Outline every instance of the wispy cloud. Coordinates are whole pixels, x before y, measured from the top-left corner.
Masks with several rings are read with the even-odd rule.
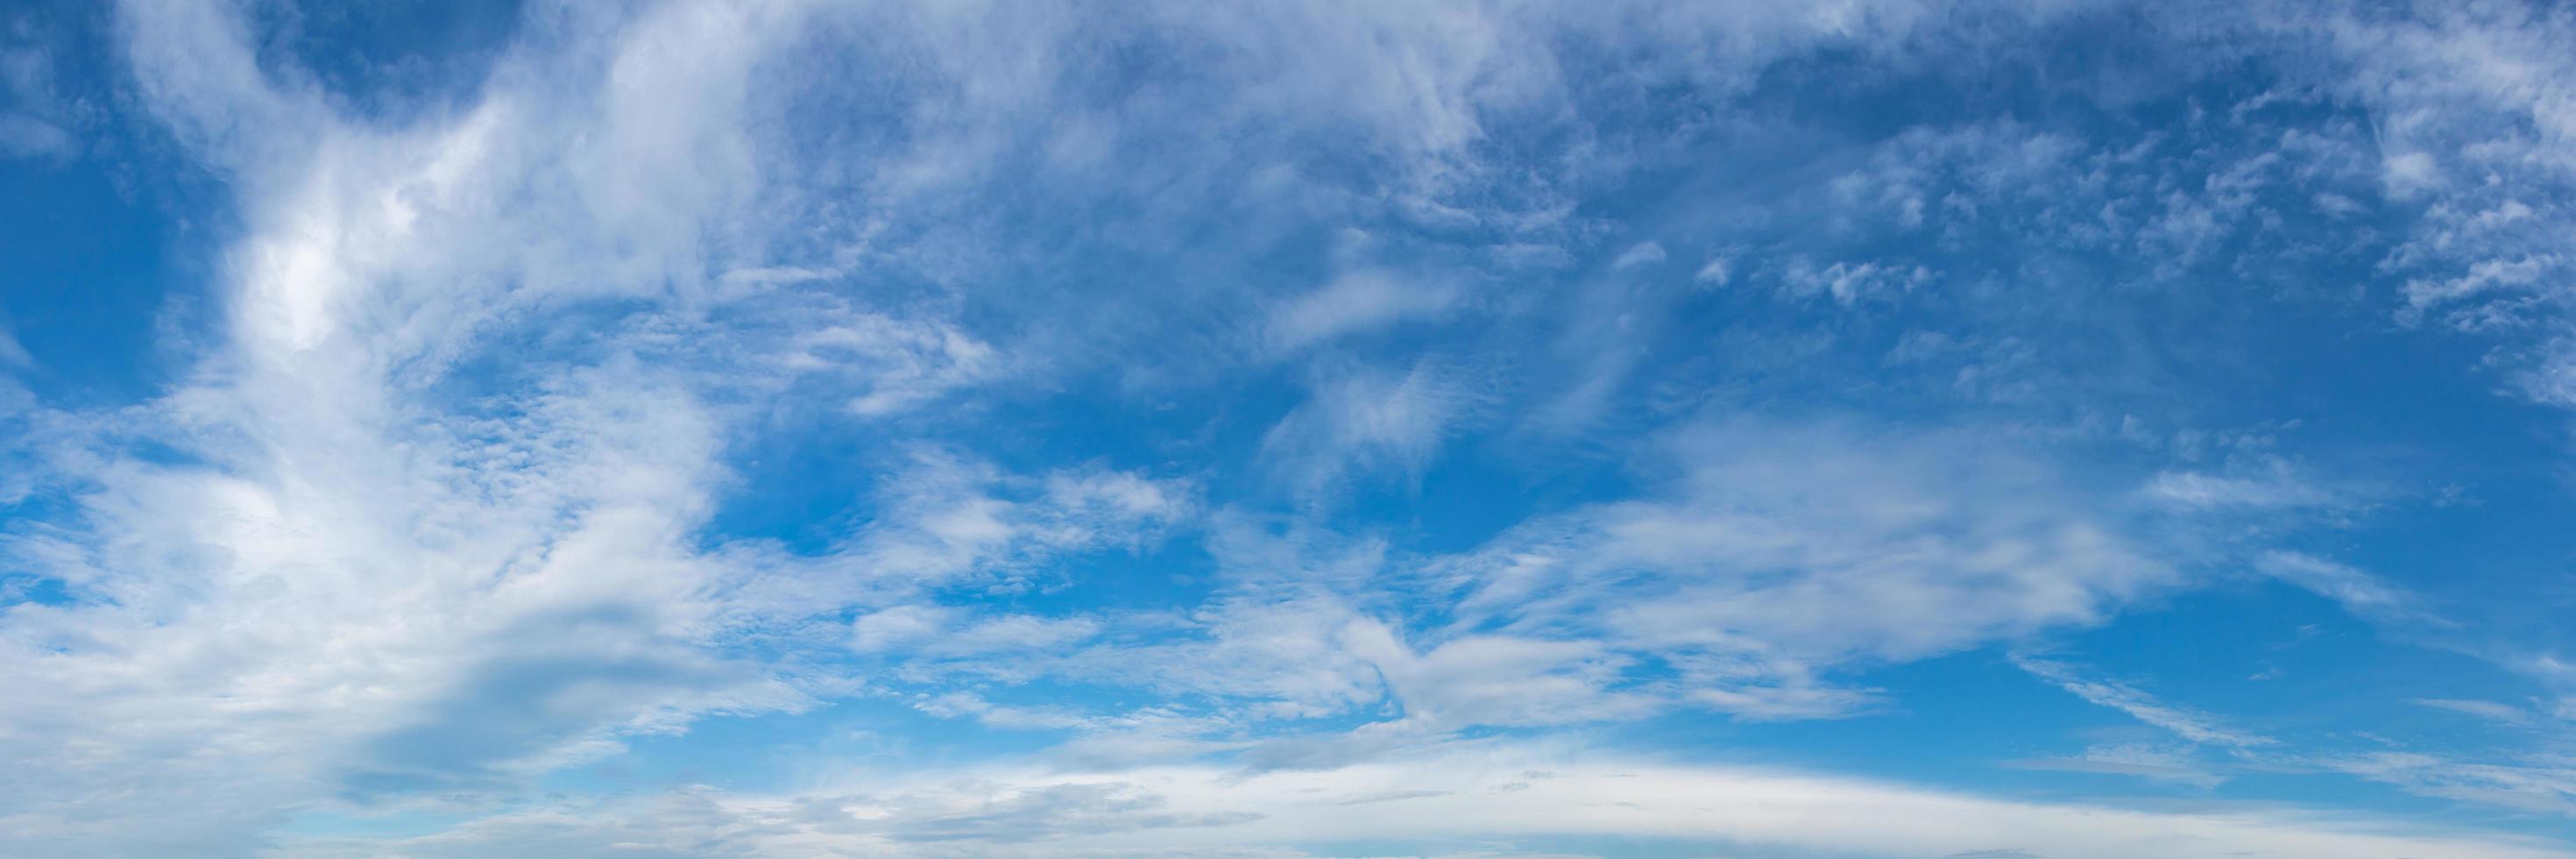
[[[2014,665],[2091,703],[2121,711],[2140,721],[2171,732],[2185,740],[2228,748],[2247,748],[2274,745],[2273,739],[2224,724],[2214,716],[2164,702],[2137,688],[2115,681],[2081,676],[2069,665],[2037,657],[2016,654],[2011,658]]]
[[[1375,763],[1247,776],[1192,766],[1049,774],[1003,769],[956,774],[944,779],[784,796],[739,796],[701,790],[621,803],[536,810],[491,819],[454,833],[396,842],[409,855],[458,855],[611,843],[729,855],[761,855],[794,846],[841,851],[908,850],[935,843],[986,855],[1062,855],[1101,851],[1233,855],[1285,840],[1480,839],[1542,834],[1571,840],[1652,832],[1660,838],[1733,850],[1829,851],[1865,855],[2078,855],[2140,857],[2168,855],[2176,839],[2239,846],[2281,856],[2419,855],[2556,856],[2547,845],[2471,836],[2390,833],[2367,821],[2239,811],[2220,813],[2130,811],[2075,804],[2004,802],[1857,780],[1806,777],[1759,770],[1606,760],[1577,763],[1536,748],[1460,748]],[[323,855],[352,845],[317,839],[291,847],[286,855]]]
[[[1854,4],[863,6],[784,0],[529,7],[436,98],[403,91],[436,73],[370,48],[372,21],[294,4],[172,0],[0,25],[0,172],[66,198],[0,204],[9,217],[53,217],[144,186],[207,188],[129,206],[154,229],[103,225],[100,248],[6,247],[9,330],[0,330],[0,687],[0,851],[35,855],[1284,854],[1293,843],[1508,850],[1545,840],[1666,838],[1719,850],[1885,855],[2173,855],[2177,843],[2279,855],[2554,855],[2555,846],[2280,806],[2305,797],[2202,756],[2549,814],[2575,813],[2547,702],[2576,688],[2548,624],[2502,622],[2564,601],[2510,570],[2446,581],[2407,559],[2544,531],[2557,500],[2526,481],[2562,428],[2492,400],[2576,403],[2567,299],[2571,19],[2515,4],[2365,11],[2279,4],[2182,13],[2099,4]],[[2456,733],[2356,752],[2262,716],[2259,731],[2152,692],[2177,660],[2143,648],[2058,661],[2045,640],[2224,597],[2227,623],[2334,626],[2287,592],[2183,595],[2249,571],[2325,599],[2404,645],[2477,656],[2510,674],[2334,693],[2354,738],[2407,711]],[[2016,777],[2115,772],[2246,803],[2222,815],[2095,801],[2016,802],[1838,776],[1704,764],[1721,741],[1793,763],[1833,730],[1908,731],[1909,709],[2001,652],[2022,673],[2174,736],[2020,755]],[[210,283],[201,309],[143,320],[190,344],[124,402],[61,379],[89,357],[84,313],[126,312],[112,276],[57,294],[50,266],[135,252]],[[2521,512],[2460,526],[2402,487],[2465,483]],[[2263,666],[2264,695],[2315,695],[2321,666]],[[441,8],[390,41],[439,51]],[[1718,740],[1625,730],[1663,716]],[[708,751],[777,729],[759,755]],[[325,837],[336,818],[392,835]]]

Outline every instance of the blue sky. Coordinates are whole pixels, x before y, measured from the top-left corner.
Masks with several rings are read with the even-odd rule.
[[[0,854],[38,856],[901,856],[2542,857],[2576,852],[2576,345],[2576,14],[2522,3],[1296,3],[380,2],[31,0],[0,10],[0,694]]]

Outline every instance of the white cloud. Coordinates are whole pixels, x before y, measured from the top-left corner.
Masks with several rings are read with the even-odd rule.
[[[2464,714],[2508,725],[2528,727],[2536,723],[2535,714],[2523,707],[2491,701],[2475,700],[2418,698],[2413,700],[2415,704]]]
[[[1434,729],[1479,725],[1541,725],[1590,722],[1651,712],[1660,706],[1650,695],[1610,690],[1629,660],[1596,642],[1535,639],[1509,636],[1468,636],[1446,641],[1421,653],[1412,652],[1381,628],[1368,628],[1353,649],[1373,664],[1414,725]]]
[[[1820,268],[1807,259],[1795,259],[1790,262],[1780,275],[1783,291],[1789,295],[1801,298],[1824,295],[1845,306],[1866,299],[1882,299],[1904,294],[1933,283],[1933,272],[1924,266],[1866,261],[1856,263],[1837,261]]]
[[[1657,838],[1717,851],[1796,851],[1858,856],[2035,855],[2120,859],[2248,851],[2283,857],[2403,856],[2514,859],[2562,855],[2541,843],[2394,827],[2375,821],[2288,810],[2134,811],[2079,804],[2003,800],[1883,783],[1750,768],[1683,766],[1514,744],[1458,746],[1373,763],[1249,774],[1207,767],[1173,766],[1053,773],[1007,768],[852,779],[847,793],[826,788],[789,796],[732,795],[704,789],[626,802],[543,808],[479,820],[440,834],[363,846],[418,857],[530,852],[581,856],[613,846],[704,855],[875,854],[1305,856],[1293,844],[1368,842],[1433,852],[1470,844],[1508,851],[1525,839]],[[362,845],[312,838],[287,848],[285,856],[330,856]]]
[[[960,588],[989,595],[1021,594],[1063,586],[1062,573],[1050,566],[1060,559],[1100,550],[1137,550],[1197,516],[1193,489],[1187,483],[1092,467],[1059,470],[1041,475],[1017,475],[941,448],[917,448],[884,471],[881,490],[871,502],[874,519],[817,557],[790,556],[755,541],[728,547],[722,559],[740,569],[723,595],[735,622],[749,624],[780,622],[841,607],[864,607],[889,614],[863,616],[853,633],[863,650],[890,647],[960,620],[959,612],[919,602],[941,588]]]
[[[35,366],[33,357],[7,328],[0,326],[0,367],[29,368]]]
[[[9,551],[80,598],[8,608],[0,682],[32,692],[0,707],[0,751],[35,775],[0,783],[9,847],[30,852],[249,853],[285,814],[384,796],[482,815],[534,776],[715,714],[804,709],[858,682],[761,651],[860,659],[927,714],[1081,735],[1048,758],[1063,769],[903,775],[887,787],[769,798],[690,790],[641,807],[613,798],[538,802],[425,838],[306,852],[764,854],[1263,850],[1291,840],[1643,834],[1844,852],[2157,856],[2214,845],[2288,855],[2545,855],[2540,848],[2267,813],[2175,814],[2011,802],[1821,777],[1451,745],[1471,726],[1554,727],[1702,706],[1757,720],[1847,716],[1890,699],[1846,673],[2097,622],[2186,578],[2135,525],[2011,426],[1924,432],[1793,420],[1706,420],[1635,463],[1633,498],[1556,509],[1460,555],[1421,559],[1367,537],[1271,550],[1236,532],[1216,535],[1222,570],[1205,604],[1121,613],[965,606],[1060,587],[1068,557],[1143,546],[1196,520],[1198,485],[1100,465],[1015,472],[960,450],[897,446],[906,427],[991,418],[941,407],[1067,365],[1097,324],[1168,334],[1170,319],[1217,307],[1230,334],[1251,317],[1272,357],[1338,356],[1323,344],[1487,310],[1456,282],[1353,267],[1303,296],[1212,298],[1152,287],[1101,310],[1031,245],[1115,241],[1141,259],[1172,250],[1131,225],[1218,220],[1163,199],[1243,196],[1264,244],[1321,212],[1492,242],[1479,259],[1554,260],[1601,234],[1571,195],[1635,153],[1574,133],[1565,165],[1506,162],[1489,145],[1521,124],[1578,114],[1555,47],[1598,38],[1649,88],[1739,92],[1769,60],[1817,40],[1864,45],[1942,17],[1913,2],[1757,7],[1146,7],[1132,21],[994,6],[836,8],[787,1],[567,10],[543,43],[512,48],[469,103],[401,125],[345,116],[223,4],[130,3],[117,16],[141,99],[239,197],[244,236],[220,257],[227,345],[134,415],[86,416],[178,455],[48,457],[81,486],[79,525],[11,539]],[[2120,244],[2201,260],[2261,215],[2280,158],[2154,177],[2136,206],[2091,205],[2121,157],[2008,123],[1908,133],[1837,187],[1867,218],[1946,241],[1983,206],[2048,194],[2087,204],[2039,210],[2079,254]],[[1349,482],[1425,475],[1498,400],[1489,369],[1431,356],[1392,368],[1315,363],[1307,393],[1259,442],[1268,473],[1312,508]],[[2497,155],[2392,119],[2386,181],[2455,204],[2439,234],[2388,263],[2426,310],[2544,289],[2553,259],[2511,246],[2561,213],[2463,189],[2464,176],[2552,157],[2540,144]],[[818,403],[867,422],[851,444],[901,453],[860,517],[812,551],[710,534],[739,446]],[[1541,423],[1588,427],[1656,360],[1654,292],[1586,283],[1546,361],[1573,368]],[[1773,257],[1728,249],[1697,269],[1704,285],[1771,276],[1786,293],[1849,305],[1936,297],[1930,263],[1804,250]],[[2355,85],[2392,117],[2458,89],[2505,102],[2554,135],[2569,114],[2525,66],[2437,43],[2433,93],[2373,74]],[[2235,472],[2165,471],[2146,494],[2204,513],[2336,505],[2336,491]],[[2446,795],[2564,800],[2559,773],[2370,758],[2345,770]],[[2198,742],[2243,749],[2271,742],[2132,688],[2025,659],[2033,674]],[[1207,88],[1156,84],[1109,101],[1066,74],[1139,42],[1226,47],[1188,58]],[[1194,704],[1117,712],[1005,705],[955,686],[1042,677],[1151,691]],[[2332,561],[2274,552],[2261,568],[2373,618],[2412,617],[2406,592]],[[1049,192],[1145,216],[1029,239],[1020,204]],[[2206,784],[2162,751],[2110,748],[2080,760]],[[965,311],[978,289],[1044,309],[996,326]],[[824,112],[884,117],[884,137],[793,120]],[[1246,734],[1323,716],[1367,723],[1343,734]],[[2423,43],[2342,22],[2359,55]],[[848,81],[815,72],[833,40],[857,40]],[[1222,749],[1289,773],[1177,764]],[[2501,30],[2507,57],[2546,61],[2551,41]],[[1110,192],[1035,186],[1135,169]],[[1648,241],[1610,262],[1631,272],[1667,257]],[[1125,311],[1161,300],[1187,306],[1138,324]],[[1318,178],[1341,160],[1364,165],[1365,180]],[[1932,163],[1967,191],[1936,196]],[[1656,392],[1654,419],[1691,407]]]
[[[2016,654],[2012,660],[2016,667],[2057,685],[2090,703],[2119,710],[2143,722],[2164,729],[2193,742],[2238,749],[2275,745],[2274,739],[2224,725],[2213,716],[2163,702],[2136,688],[2115,681],[2085,678],[2077,675],[2071,666],[2040,658]]]
[[[2267,472],[2245,477],[2227,476],[2195,471],[2167,471],[2158,473],[2143,490],[2153,499],[2182,508],[2216,509],[2328,507],[2350,503],[2345,494],[2311,484],[2292,475],[2287,468],[2277,464]]]
[[[2421,312],[2427,308],[2472,297],[2492,290],[2531,286],[2546,276],[2564,268],[2553,255],[2526,256],[2509,259],[2487,259],[2472,263],[2466,272],[2451,278],[2439,280],[2421,278],[2409,281],[2403,288],[2409,311],[2408,319],[2420,318]]]
[[[902,605],[861,615],[853,621],[852,647],[868,653],[882,652],[932,639],[947,630],[953,610],[934,606]]]
[[[1732,282],[1734,275],[1734,261],[1732,257],[1721,255],[1709,258],[1694,275],[1695,282],[1714,287],[1724,287]]]
[[[1660,244],[1652,241],[1647,241],[1635,245],[1622,252],[1612,263],[1612,268],[1616,270],[1630,270],[1654,265],[1663,262],[1666,258],[1666,252]]]
[[[1319,382],[1305,400],[1271,428],[1262,441],[1262,451],[1282,480],[1308,498],[1323,497],[1347,481],[1391,474],[1417,478],[1438,456],[1447,440],[1481,401],[1474,378],[1427,358],[1400,374],[1365,368]]]
[[[1322,287],[1284,304],[1272,313],[1268,334],[1273,348],[1292,352],[1310,345],[1411,319],[1438,317],[1459,301],[1452,287],[1436,282],[1409,281],[1386,271],[1364,270],[1343,274]]]
[[[2439,169],[2433,155],[2423,152],[2390,153],[2383,162],[2384,181],[2392,192],[2402,196],[2410,196],[2421,193],[2440,184]]]
[[[49,157],[67,155],[77,148],[70,134],[56,125],[26,114],[0,111],[0,157]]]
[[[1910,660],[2053,628],[2095,624],[2122,601],[2175,582],[2175,572],[2128,544],[2111,514],[2089,512],[2038,463],[1967,437],[1924,432],[1909,438],[1872,436],[1829,425],[1786,426],[1737,421],[1693,427],[1638,467],[1676,475],[1657,495],[1526,524],[1475,553],[1436,564],[1432,580],[1458,592],[1453,627],[1577,631],[1673,662],[1701,701],[1755,715],[1820,715],[1869,700],[1866,695],[1816,689],[1818,673],[1849,660]]]
[[[24,19],[5,22],[10,32],[0,34],[0,57],[0,158],[59,158],[74,154],[82,147],[66,126],[80,116],[79,106],[68,102],[57,90],[54,58],[44,44],[10,44],[31,35]]]
[[[860,416],[877,417],[902,411],[953,389],[990,378],[1001,371],[1001,359],[994,348],[943,322],[899,319],[869,312],[848,312],[809,321],[793,337],[779,363],[792,372],[835,375],[852,379],[859,390],[847,407]]]
[[[2267,552],[2257,560],[2257,568],[2274,578],[2333,600],[2355,616],[2378,622],[2400,624],[2416,628],[2449,626],[2448,622],[2425,611],[2415,596],[2352,567],[2302,553],[2276,550]]]
[[[344,117],[302,77],[262,70],[242,20],[221,3],[127,4],[117,15],[143,102],[237,192],[246,234],[224,255],[227,345],[163,396],[111,420],[143,425],[176,456],[110,460],[83,474],[78,527],[11,543],[12,557],[65,584],[71,603],[12,605],[1,641],[6,686],[43,690],[0,706],[0,746],[39,777],[0,783],[12,851],[240,853],[295,811],[383,797],[428,797],[479,808],[537,773],[614,751],[626,735],[675,732],[706,715],[805,709],[830,678],[795,678],[719,643],[767,635],[890,586],[779,584],[822,563],[785,563],[751,546],[702,546],[696,538],[732,478],[723,454],[753,401],[828,369],[863,413],[882,414],[989,377],[1007,362],[949,321],[823,301],[776,277],[762,290],[725,287],[714,272],[758,268],[774,242],[758,228],[786,214],[756,204],[781,165],[759,159],[746,111],[760,59],[801,26],[794,4],[663,7],[612,28],[585,12],[566,19],[561,44],[506,53],[478,101],[402,129]],[[1187,506],[1185,489],[1103,470],[1075,470],[981,506],[967,498],[874,532],[832,563],[885,563],[884,578],[963,576],[1040,554],[1140,539],[1146,525]],[[1034,636],[1000,619],[967,628],[995,648]],[[796,317],[785,329],[726,323]]]
[[[2185,784],[2204,789],[2215,788],[2228,779],[2202,763],[2188,746],[2180,747],[2139,743],[2115,743],[2090,745],[2080,756],[2009,761],[2001,764],[2007,768],[2123,775]]]
[[[2390,784],[2419,795],[2455,799],[2546,814],[2576,815],[2576,771],[2563,760],[2540,766],[2473,763],[2413,752],[2383,752],[2321,759],[2317,766]]]

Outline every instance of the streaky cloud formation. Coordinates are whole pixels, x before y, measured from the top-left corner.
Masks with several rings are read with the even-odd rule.
[[[139,0],[0,11],[0,481],[0,854],[38,856],[1205,856],[2532,857],[2576,855],[2570,406],[2576,406],[2576,14],[2545,3],[1994,3],[886,4],[774,0],[328,4],[279,0]]]

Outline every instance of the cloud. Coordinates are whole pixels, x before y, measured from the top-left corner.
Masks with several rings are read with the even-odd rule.
[[[1694,280],[1699,283],[1715,287],[1723,287],[1732,283],[1734,276],[1734,262],[1732,258],[1722,255],[1709,258],[1694,275]]]
[[[2166,703],[2136,688],[2114,681],[2080,677],[2066,664],[2017,654],[2012,659],[2014,665],[2091,703],[2119,710],[2143,722],[2164,729],[2193,742],[2238,749],[2275,745],[2274,739],[2225,725],[2210,715]]]
[[[1350,481],[1396,476],[1418,479],[1439,455],[1445,442],[1471,414],[1482,398],[1471,375],[1426,358],[1400,374],[1372,368],[1359,369],[1319,381],[1307,399],[1274,424],[1262,439],[1262,450],[1281,480],[1308,498],[1321,498]]]
[[[938,631],[939,639],[923,649],[924,654],[932,657],[983,656],[1020,652],[1045,652],[1058,651],[1092,637],[1100,631],[1099,624],[1083,618],[1056,619],[1017,615],[1010,615],[983,619]],[[860,636],[867,638],[884,624],[867,625],[863,617]]]
[[[33,357],[6,327],[0,327],[0,366],[23,369],[35,366]]]
[[[0,113],[0,156],[13,157],[49,157],[66,155],[76,150],[74,141],[68,132],[53,124],[29,115],[17,113]]]
[[[35,34],[24,20],[8,21],[11,32],[0,35],[0,72],[0,158],[34,158],[57,159],[76,154],[81,147],[72,130],[66,127],[82,114],[81,106],[66,99],[57,87],[54,58],[45,44],[19,44]]]
[[[2269,543],[2280,521],[2355,508],[2369,494],[2252,454],[2213,465],[2182,441],[2105,452],[2115,416],[2259,412],[2183,390],[2271,354],[2196,328],[2236,319],[2265,339],[2367,310],[2505,344],[2490,359],[2533,400],[2572,400],[2555,295],[2565,223],[2564,19],[2498,11],[2368,17],[2275,5],[2153,26],[2138,47],[2216,66],[2277,46],[2258,96],[2158,65],[2050,85],[2028,120],[1945,114],[1946,95],[1864,123],[1796,108],[1810,96],[2031,77],[2011,52],[2109,19],[2086,3],[1957,11],[1920,3],[1463,7],[1149,4],[1092,14],[1004,5],[856,6],[777,0],[539,9],[458,101],[397,118],[357,114],[258,9],[184,0],[117,7],[118,100],[230,197],[211,228],[212,345],[140,403],[64,407],[0,380],[0,573],[0,719],[2,848],[31,854],[774,855],[858,853],[1271,855],[1324,840],[1465,849],[1555,838],[1672,838],[1733,849],[1907,855],[2551,855],[2544,846],[2263,809],[2192,813],[2022,801],[1560,745],[1591,726],[1708,710],[1752,722],[1901,713],[1874,669],[2109,623],[2130,605],[2206,581],[2214,541],[2376,623],[2436,624],[2409,586]],[[953,743],[959,760],[826,755],[779,793],[554,791],[558,775],[723,718],[815,713],[856,698],[943,722],[887,745]],[[2433,795],[2563,811],[2564,775],[2553,767],[2346,754],[2329,769]],[[2021,670],[2231,756],[2291,745],[2063,663],[2023,656]],[[91,127],[50,84],[53,59],[9,46],[0,152],[65,155]],[[2215,791],[2225,780],[2183,748],[2100,745],[2025,768],[2127,773]],[[466,821],[432,834],[335,841],[294,825],[315,815]],[[769,531],[725,515],[775,497],[795,521]],[[2420,703],[2500,720],[2516,708],[2463,698]],[[1696,260],[1690,284],[1646,276]]]
[[[616,751],[627,737],[671,733],[709,715],[806,710],[823,678],[791,677],[753,654],[722,646],[846,604],[775,599],[783,589],[762,551],[696,540],[731,476],[722,457],[750,399],[831,373],[861,414],[884,415],[993,374],[1004,360],[947,321],[851,305],[810,280],[745,290],[711,275],[775,249],[732,228],[767,216],[750,202],[771,180],[744,118],[755,63],[802,20],[793,8],[665,7],[606,32],[569,20],[561,53],[533,48],[506,55],[479,101],[403,129],[347,118],[299,77],[260,69],[242,18],[217,3],[122,6],[117,18],[143,103],[236,190],[245,230],[219,269],[229,284],[224,349],[130,418],[173,455],[105,464],[81,475],[80,513],[34,554],[13,540],[13,556],[64,587],[66,601],[8,608],[9,682],[45,688],[0,710],[11,755],[55,776],[0,784],[14,809],[13,850],[237,853],[297,809],[424,798],[488,808],[536,775]],[[1184,508],[1186,490],[1101,470],[1071,469],[1019,490],[1040,500],[963,501],[875,531],[851,553],[923,578],[971,574],[983,563],[1137,538],[1121,526]],[[981,627],[993,647],[1028,639],[1003,620]],[[115,727],[84,731],[63,720],[78,712]],[[793,316],[793,333],[773,339],[763,322]],[[86,735],[82,749],[33,738]],[[138,794],[128,779],[148,770],[152,789]]]
[[[898,320],[880,314],[853,312],[828,325],[807,324],[795,334],[789,351],[779,359],[787,370],[803,373],[826,373],[854,378],[859,389],[847,408],[859,415],[873,417],[897,413],[948,391],[992,377],[1001,371],[995,349],[951,326],[932,321]]]
[[[1528,523],[1477,551],[1433,566],[1434,581],[1456,590],[1458,603],[1445,612],[1453,629],[1578,630],[1673,663],[1703,702],[1751,714],[1820,716],[1861,704],[1868,696],[1816,689],[1818,673],[1847,662],[1912,660],[2051,628],[2094,624],[2122,600],[2168,585],[2177,574],[2122,539],[2116,518],[2064,502],[2044,466],[1959,435],[1876,436],[1844,427],[1715,422],[1678,432],[1644,467],[1676,476],[1655,495]]]
[[[2098,744],[2087,747],[2081,755],[2063,758],[2024,759],[2004,762],[2001,766],[2014,769],[2075,772],[2122,775],[2184,784],[2203,789],[2215,788],[2228,780],[2199,761],[2189,747],[2178,748],[2136,743],[2123,744]]]
[[[2534,766],[2472,763],[2422,753],[2393,751],[2325,758],[2316,765],[2388,784],[2418,795],[2468,801],[2537,813],[2564,815],[2576,814],[2576,770],[2559,764]]]
[[[1409,282],[1386,271],[1364,270],[1342,275],[1316,290],[1288,302],[1273,313],[1268,335],[1274,348],[1291,352],[1317,343],[1415,318],[1435,317],[1448,311],[1458,300],[1452,288],[1438,283]]]
[[[2536,724],[2537,720],[2532,712],[2521,707],[2497,702],[2476,700],[2418,698],[2411,702],[2419,705],[2468,715],[2507,725],[2527,727]]]
[[[1798,851],[1860,856],[2017,855],[2148,857],[2197,850],[2257,850],[2266,855],[2328,857],[2371,855],[2535,857],[2559,855],[2540,843],[2391,828],[2380,822],[2275,811],[2163,812],[1998,800],[1891,784],[1748,768],[1678,766],[1597,756],[1577,761],[1539,748],[1458,747],[1384,762],[1250,775],[1184,765],[1048,774],[1005,768],[883,781],[849,794],[824,790],[788,796],[729,795],[705,789],[609,806],[535,810],[477,821],[452,831],[382,845],[416,857],[545,851],[574,856],[609,845],[707,855],[770,855],[789,850],[997,855],[1309,855],[1288,845],[1365,841],[1438,851],[1445,844],[1510,845],[1543,838],[1555,843],[1644,836],[1721,851]],[[356,845],[314,838],[288,847],[283,856],[322,855]]]
[[[1933,271],[1919,265],[1885,264],[1875,261],[1854,263],[1838,261],[1820,268],[1808,260],[1800,259],[1791,262],[1781,274],[1784,294],[1801,298],[1823,295],[1840,304],[1848,305],[1864,299],[1887,297],[1908,292],[1931,283],[1934,277]]]
[[[1182,695],[1245,699],[1299,718],[1358,712],[1382,699],[1399,708],[1366,742],[1435,735],[1477,725],[1543,725],[1627,718],[1677,707],[1715,708],[1752,720],[1844,717],[1880,701],[1872,690],[1840,687],[1825,675],[1853,664],[1917,659],[2040,631],[2096,623],[2121,600],[2169,585],[2175,573],[2125,546],[2109,513],[2096,520],[2054,498],[2044,467],[1960,438],[1903,439],[1860,435],[1842,427],[1713,423],[1680,433],[1639,467],[1658,471],[1677,461],[1689,469],[1650,496],[1531,521],[1468,554],[1420,559],[1386,559],[1364,550],[1338,557],[1265,549],[1271,538],[1241,538],[1225,552],[1231,583],[1210,606],[1172,622],[1182,639],[1139,643],[1102,642],[1057,658],[1020,659],[1008,676],[1049,676]],[[861,619],[863,640],[924,628],[923,615],[907,610]],[[989,671],[954,663],[941,671]]]
[[[2451,626],[2449,622],[2423,610],[2413,595],[2352,567],[2301,553],[2277,550],[2266,553],[2256,561],[2258,569],[2275,578],[2332,600],[2357,617],[2414,628]]]
[[[1622,252],[1612,263],[1612,269],[1625,270],[1647,267],[1663,262],[1666,258],[1666,252],[1659,243],[1650,241],[1637,244]]]
[[[2193,471],[2168,471],[2157,474],[2144,491],[2152,498],[2181,508],[2292,508],[2337,506],[2348,502],[2342,494],[2306,483],[2288,474],[2285,467],[2275,469],[2271,475],[2252,477],[2232,477]]]

